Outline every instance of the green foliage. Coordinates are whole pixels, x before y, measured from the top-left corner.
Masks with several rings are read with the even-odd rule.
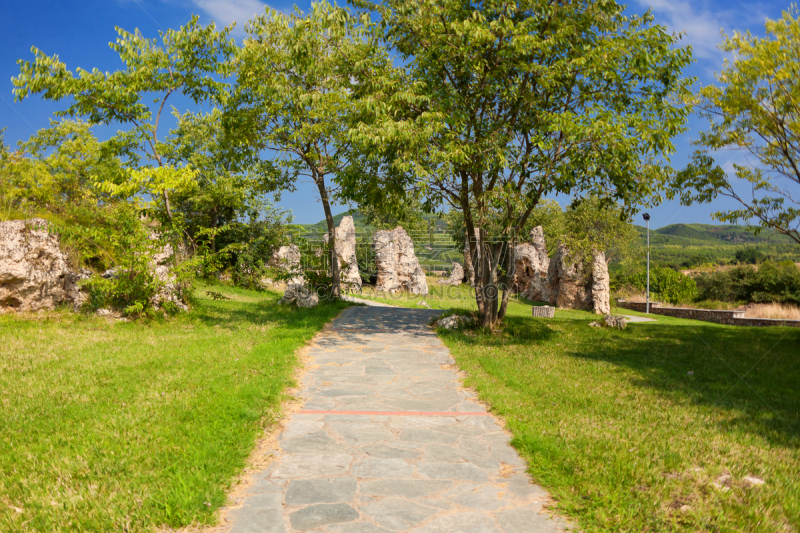
[[[262,196],[269,191],[275,173],[269,161],[258,161],[241,170],[228,147],[229,140],[222,126],[222,112],[216,108],[209,113],[177,115],[178,125],[165,149],[165,156],[172,166],[190,167],[196,170],[195,186],[174,191],[171,197],[173,211],[181,217],[184,234],[195,248],[206,247],[211,254],[233,241],[223,236],[218,244],[218,235],[228,230],[228,225],[252,217],[253,213],[267,209]]]
[[[800,306],[800,269],[794,264],[790,262],[777,263],[772,261],[766,261],[757,268],[750,266],[739,266],[706,274],[699,275],[696,279],[699,292],[698,298],[704,300],[717,300],[730,302],[781,303],[791,303]]]
[[[742,250],[738,250],[735,254],[735,258],[737,262],[748,264],[758,264],[764,261],[768,257],[758,249],[749,247]]]
[[[244,147],[243,159],[258,159],[266,149],[274,156],[274,166],[282,171],[273,184],[274,190],[291,189],[297,176],[306,176],[315,183],[326,219],[328,233],[335,239],[333,217],[330,204],[335,191],[329,179],[337,180],[346,164],[346,156],[351,153],[351,142],[348,133],[358,115],[357,94],[360,90],[354,79],[354,65],[389,62],[386,51],[374,47],[364,29],[349,11],[324,3],[314,3],[306,16],[298,10],[288,16],[272,9],[247,24],[248,37],[234,60],[238,82],[237,89],[228,104],[228,129],[237,133],[243,141],[236,145]],[[339,295],[338,261],[334,260],[336,247],[330,246],[334,294]]]
[[[221,251],[216,255],[221,260],[220,270],[227,267],[231,270],[233,281],[239,286],[252,289],[262,288],[262,279],[270,274],[269,262],[274,252],[281,246],[289,243],[291,228],[285,211],[265,205],[261,210],[253,212],[249,221],[229,224],[220,238]]]
[[[697,295],[698,289],[694,279],[669,268],[661,267],[653,267],[650,271],[650,290],[652,298],[673,304],[693,299]],[[622,276],[616,281],[619,286],[628,285],[645,292],[647,284],[647,270],[640,270],[631,274]]]
[[[490,234],[492,252],[483,253],[485,279],[477,280],[479,287],[493,286],[508,268],[498,262],[514,232],[525,226],[533,209],[545,195],[557,193],[606,196],[622,201],[626,210],[647,200],[673,172],[664,158],[674,151],[671,139],[684,130],[688,108],[675,102],[687,94],[688,82],[680,77],[682,69],[691,61],[690,49],[677,47],[677,39],[653,23],[650,12],[641,17],[623,15],[624,7],[612,2],[547,3],[538,1],[465,3],[433,0],[393,1],[380,3],[358,2],[377,11],[383,39],[398,53],[400,69],[382,71],[373,83],[379,87],[368,100],[370,116],[350,136],[371,151],[386,147],[384,156],[392,159],[394,169],[377,182],[372,175],[353,175],[344,190],[358,202],[392,202],[391,187],[415,191],[425,205],[436,207],[443,204],[462,211],[470,235],[489,226],[497,213],[499,232]],[[478,302],[483,326],[493,325],[504,313],[499,301],[480,289]]]
[[[800,23],[797,6],[792,6],[779,20],[766,20],[766,37],[760,38],[748,33],[736,32],[721,44],[722,50],[733,54],[733,58],[717,76],[719,84],[704,87],[696,99],[702,115],[711,121],[710,130],[701,133],[697,144],[703,147],[695,153],[693,161],[679,176],[672,194],[679,196],[684,204],[695,202],[710,202],[721,196],[733,198],[741,208],[713,213],[716,219],[727,222],[758,220],[760,226],[756,231],[767,228],[787,236],[800,245],[800,169],[796,163],[800,158],[800,113]],[[749,155],[747,164],[734,164],[734,179],[715,163],[710,154],[715,151],[740,151]]]
[[[161,216],[168,226],[174,226],[169,196],[172,191],[193,187],[198,173],[187,166],[169,166],[164,159],[165,148],[158,136],[159,122],[167,100],[172,94],[181,94],[190,98],[196,103],[224,100],[228,85],[217,79],[227,74],[227,61],[236,48],[229,36],[231,27],[218,31],[213,23],[206,27],[200,26],[196,15],[181,29],[162,32],[159,39],[147,39],[137,31],[132,34],[117,27],[118,39],[110,45],[124,63],[124,69],[109,73],[95,69],[90,72],[80,69],[71,73],[57,55],[48,56],[33,46],[34,61],[18,61],[20,72],[12,81],[16,100],[20,101],[37,93],[54,102],[70,97],[71,103],[56,115],[72,117],[85,117],[90,124],[117,124],[130,128],[119,130],[106,144],[107,150],[125,160],[126,172],[106,179],[98,186],[105,192],[127,196],[144,195],[151,198],[155,216]],[[143,160],[154,166],[141,168]]]

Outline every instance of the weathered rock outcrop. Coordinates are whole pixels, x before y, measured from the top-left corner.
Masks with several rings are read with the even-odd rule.
[[[298,307],[309,308],[317,306],[319,302],[319,298],[317,294],[301,284],[289,283],[283,297],[279,301],[280,304],[296,304]]]
[[[31,311],[54,308],[63,304],[78,306],[84,302],[87,296],[80,290],[78,282],[92,274],[85,270],[77,272],[70,269],[67,254],[60,249],[60,241],[58,235],[49,231],[47,220],[35,219],[0,222],[0,310]]]
[[[162,246],[151,258],[150,266],[156,278],[163,283],[162,288],[152,300],[153,305],[159,307],[166,302],[171,302],[182,311],[188,311],[188,306],[184,303],[183,290],[172,271],[175,259],[175,253],[171,244],[167,243]],[[186,250],[181,245],[177,253],[179,259],[188,255]],[[157,235],[153,234],[150,239],[156,239]]]
[[[302,269],[300,264],[301,260],[301,255],[299,247],[293,243],[287,246],[282,246],[274,252],[269,264],[273,267],[281,269],[291,274],[292,277],[289,283],[300,284],[304,283]]]
[[[611,312],[610,303],[610,279],[607,261],[603,252],[595,252],[592,263],[592,282],[591,291],[593,303],[593,309],[595,313],[607,315]]]
[[[570,256],[568,248],[564,245],[560,244],[554,257],[556,263],[555,280],[551,280],[550,286],[557,286],[556,292],[550,294],[549,302],[561,308],[572,309],[591,309],[591,294],[587,294],[586,286],[588,281],[584,273],[583,264],[579,261],[574,261]]]
[[[546,250],[542,226],[538,226],[530,231],[531,243],[519,243],[515,248],[515,272],[513,280],[513,287],[516,292],[522,292],[526,298],[537,301],[549,301],[549,295],[546,280],[550,262]]]
[[[335,244],[340,272],[340,278],[341,286],[344,291],[360,291],[362,285],[362,281],[359,272],[356,253],[356,234],[354,222],[352,216],[345,216],[336,230],[335,235]]]
[[[373,237],[373,249],[376,255],[377,273],[376,291],[393,293],[401,290],[405,290],[416,295],[428,295],[428,289],[425,275],[414,252],[413,242],[404,229],[399,226],[393,230],[385,230],[377,231]]]
[[[591,272],[585,272],[583,263],[572,258],[567,247],[563,244],[559,245],[553,257],[548,260],[542,228],[537,226],[531,232],[531,244],[520,244],[515,249],[516,258],[515,267],[514,288],[521,292],[521,296],[530,300],[550,303],[561,308],[591,310],[599,314],[608,314],[610,310],[610,293],[608,269],[604,254],[597,251],[592,257]]]
[[[437,281],[439,284],[448,285],[459,285],[463,282],[464,278],[464,270],[462,266],[457,262],[453,262],[452,270],[449,278]]]

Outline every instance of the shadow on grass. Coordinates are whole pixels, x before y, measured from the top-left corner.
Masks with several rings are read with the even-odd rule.
[[[655,323],[637,324],[623,331],[588,327],[588,320],[573,319],[535,320],[519,317],[508,317],[503,334],[491,336],[481,334],[445,333],[464,345],[500,348],[511,345],[528,345],[535,351],[538,347],[565,356],[610,363],[633,371],[632,383],[636,386],[651,389],[678,402],[687,400],[725,413],[709,418],[726,431],[744,431],[761,437],[779,446],[800,447],[800,328],[752,328],[716,325]]]

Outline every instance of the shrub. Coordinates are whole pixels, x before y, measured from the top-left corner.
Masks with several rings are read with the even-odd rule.
[[[699,298],[704,300],[741,301],[760,303],[787,303],[800,304],[800,270],[791,262],[782,262],[764,261],[757,270],[754,266],[740,266],[699,276],[696,278],[699,290]]]
[[[697,285],[693,279],[669,268],[661,267],[653,267],[650,272],[650,293],[656,298],[673,304],[682,301],[693,299],[697,294]],[[643,269],[620,278],[617,282],[618,286],[630,286],[642,291],[646,291],[647,279],[647,271]]]

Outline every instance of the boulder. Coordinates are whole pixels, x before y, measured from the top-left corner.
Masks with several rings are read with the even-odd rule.
[[[451,315],[440,319],[434,323],[434,326],[449,330],[459,329],[459,328],[472,325],[476,323],[475,318],[461,315]]]
[[[299,247],[293,243],[287,246],[282,246],[274,252],[269,262],[270,266],[280,269],[292,274],[289,284],[303,284],[304,280],[301,265],[301,255]]]
[[[425,274],[414,252],[413,242],[404,229],[399,226],[392,230],[383,230],[375,232],[373,239],[373,250],[376,256],[377,274],[376,290],[380,292],[387,292],[392,293],[404,290],[416,295],[428,295],[428,289]]]
[[[626,329],[627,325],[627,319],[622,316],[618,316],[607,314],[600,322],[594,321],[589,324],[589,326],[594,327],[607,327],[616,328],[621,330]]]
[[[289,283],[283,297],[279,300],[278,304],[293,304],[303,308],[309,308],[317,306],[319,303],[319,296],[313,291],[301,284]]]
[[[54,308],[64,304],[79,306],[86,300],[87,296],[80,288],[78,282],[89,277],[91,273],[85,270],[75,271],[70,268],[67,254],[61,250],[59,236],[49,231],[48,221],[38,218],[0,222],[0,310],[31,311]]]
[[[344,291],[361,291],[362,282],[358,267],[356,251],[356,232],[352,216],[344,216],[335,232],[335,245],[339,268],[340,268],[340,280],[341,286]]]
[[[607,315],[611,312],[610,303],[610,278],[604,252],[596,252],[593,254],[592,267],[592,280],[591,293],[594,313]]]
[[[462,266],[457,262],[453,262],[452,272],[449,278],[437,281],[439,284],[448,285],[459,285],[463,282],[464,276],[464,270]]]

